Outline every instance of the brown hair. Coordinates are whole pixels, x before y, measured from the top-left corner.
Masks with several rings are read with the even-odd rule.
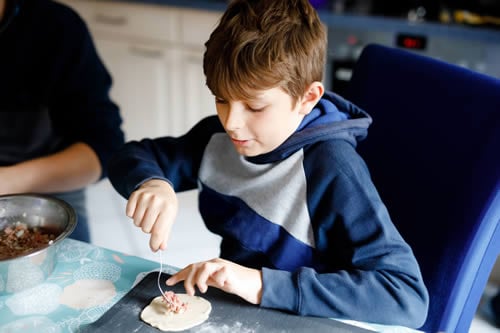
[[[207,85],[215,96],[229,100],[249,99],[252,91],[279,87],[292,97],[294,103],[302,96],[308,85],[315,81],[322,81],[326,52],[326,31],[317,13],[308,0],[236,0],[231,2],[207,42],[203,65]]]

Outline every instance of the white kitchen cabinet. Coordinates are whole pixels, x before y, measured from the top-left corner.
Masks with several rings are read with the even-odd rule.
[[[180,24],[179,27],[179,33],[181,45],[176,48],[175,58],[175,63],[178,64],[178,72],[179,78],[172,88],[173,94],[177,97],[172,99],[174,102],[172,109],[182,111],[172,113],[169,132],[175,135],[182,134],[191,127],[203,117],[216,113],[215,108],[215,100],[205,83],[205,77],[203,73],[203,62],[204,44],[208,39],[210,34],[216,25],[221,13],[207,12],[197,10],[183,9],[179,11]]]
[[[72,0],[60,0],[76,10],[86,22],[92,34],[98,53],[113,77],[112,98],[119,105],[124,122],[123,127],[127,140],[166,135],[179,135],[184,133],[204,116],[215,113],[214,99],[206,86],[202,66],[204,45],[222,13],[168,6],[114,1]]]
[[[145,137],[155,137],[167,134],[170,120],[167,113],[175,114],[174,110],[170,110],[169,101],[172,100],[169,75],[172,75],[173,68],[168,49],[124,41],[117,41],[100,39],[96,42],[100,54],[108,70],[112,73],[113,83],[111,94],[112,99],[118,103],[123,119],[123,126],[127,140],[138,139]]]
[[[215,99],[205,84],[205,78],[202,67],[203,57],[199,52],[191,50],[181,50],[175,55],[179,58],[175,62],[179,64],[177,75],[179,75],[179,79],[172,87],[172,94],[177,97],[172,98],[172,110],[177,110],[170,113],[169,132],[173,135],[178,135],[182,134],[196,123],[203,117],[208,115],[215,114]]]

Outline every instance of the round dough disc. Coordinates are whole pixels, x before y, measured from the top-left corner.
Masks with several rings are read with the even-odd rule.
[[[211,311],[211,305],[209,301],[199,296],[190,296],[186,294],[176,294],[182,302],[188,303],[187,308],[184,312],[178,314],[167,311],[167,307],[162,300],[163,296],[159,296],[153,299],[150,304],[143,309],[140,316],[142,320],[152,326],[164,331],[180,331],[189,329],[207,320]]]

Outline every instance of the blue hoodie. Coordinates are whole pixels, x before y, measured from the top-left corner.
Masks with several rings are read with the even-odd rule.
[[[333,93],[326,93],[311,113],[306,116],[296,132],[274,151],[254,157],[245,157],[238,154],[216,116],[205,118],[180,138],[167,137],[128,143],[110,162],[109,177],[116,190],[126,198],[142,183],[153,178],[165,179],[171,183],[176,191],[199,188],[199,210],[208,229],[222,237],[220,257],[245,266],[262,269],[263,279],[262,307],[275,308],[303,315],[342,318],[379,323],[417,327],[422,325],[427,315],[428,297],[417,262],[410,248],[397,231],[371,180],[367,167],[355,149],[357,142],[366,136],[371,119],[365,112]]]

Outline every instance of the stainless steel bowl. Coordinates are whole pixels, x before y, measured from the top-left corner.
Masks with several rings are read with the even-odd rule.
[[[70,235],[77,223],[76,212],[68,203],[53,197],[35,194],[0,195],[0,230],[19,222],[24,223],[29,227],[39,227],[49,229],[56,237],[53,242],[42,248],[36,249],[20,256],[0,260],[0,295],[12,294],[35,286],[45,281],[53,271],[56,263],[56,251],[59,243]]]

